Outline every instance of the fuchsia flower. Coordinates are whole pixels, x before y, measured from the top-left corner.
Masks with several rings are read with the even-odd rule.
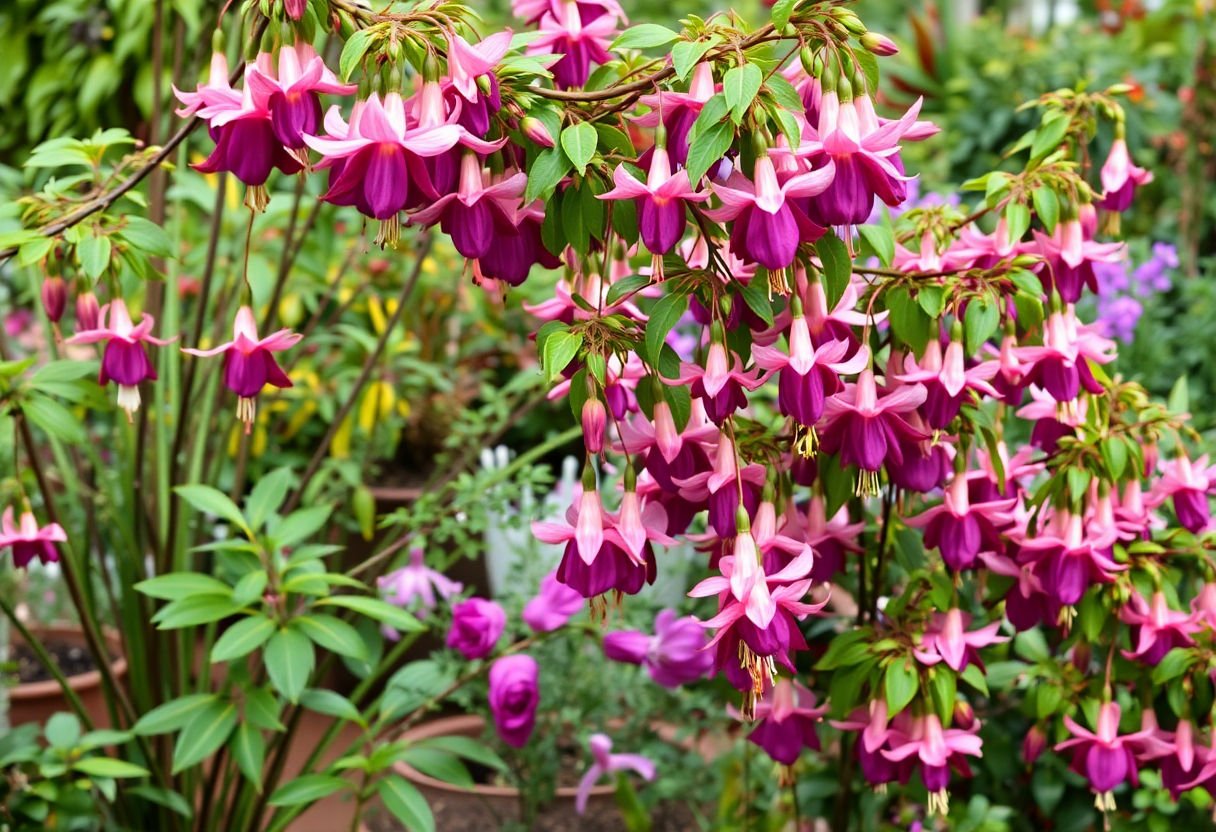
[[[1216,762],[1211,749],[1197,742],[1196,727],[1190,719],[1180,719],[1174,732],[1165,731],[1158,726],[1155,713],[1150,708],[1142,712],[1141,737],[1132,744],[1138,761],[1155,763],[1160,771],[1163,786],[1168,789],[1173,800],[1177,801],[1183,792],[1200,785],[1210,790],[1212,786],[1211,779],[1216,772]]]
[[[506,615],[502,607],[495,602],[475,597],[455,604],[452,608],[452,624],[446,639],[447,646],[458,650],[469,660],[484,658],[492,652],[503,632],[506,622]]]
[[[831,519],[827,518],[824,498],[819,494],[813,494],[807,504],[805,514],[796,510],[792,502],[787,512],[787,533],[795,539],[804,540],[813,549],[815,556],[811,577],[817,581],[827,582],[844,567],[846,553],[863,551],[858,542],[864,523],[851,523],[847,505],[842,505]]]
[[[566,89],[581,87],[587,82],[592,64],[605,64],[613,59],[608,47],[617,33],[617,17],[602,6],[570,0],[557,0],[540,16],[538,37],[528,43],[527,54],[558,54],[562,56],[549,67],[557,86]]]
[[[704,61],[697,64],[692,71],[687,93],[663,91],[642,96],[638,101],[651,110],[634,120],[637,126],[656,127],[661,123],[666,133],[666,146],[674,163],[678,165],[686,165],[689,146],[688,137],[691,129],[704,105],[716,92],[712,64]]]
[[[888,742],[893,733],[886,702],[883,698],[871,699],[867,706],[860,706],[854,709],[845,720],[832,720],[830,724],[840,730],[858,732],[856,747],[861,770],[867,782],[873,785],[879,785],[910,777],[910,771],[905,775],[882,753],[890,748]],[[912,718],[907,710],[900,712],[895,718],[893,726],[905,729],[910,728]]]
[[[722,201],[721,207],[704,212],[714,221],[731,223],[730,248],[746,260],[753,261],[771,270],[781,270],[793,264],[799,243],[812,242],[824,234],[824,228],[811,221],[793,198],[809,198],[823,192],[832,181],[835,171],[831,162],[817,169],[794,175],[780,183],[772,159],[766,154],[756,158],[752,181],[736,170],[722,183],[712,182],[713,193]]]
[[[761,748],[776,762],[791,767],[797,760],[804,748],[819,750],[821,745],[815,728],[829,708],[826,705],[816,707],[816,695],[797,682],[783,678],[779,680],[756,706],[755,715],[758,724],[748,736],[748,740]]]
[[[519,204],[526,186],[526,174],[518,172],[495,184],[486,185],[480,156],[467,149],[462,155],[458,191],[444,195],[426,207],[410,215],[410,223],[428,225],[439,222],[441,229],[450,236],[457,251],[469,259],[481,258],[488,254],[495,243],[498,228],[511,227],[512,212],[508,213],[503,209],[502,201]]]
[[[605,655],[611,660],[645,666],[653,681],[662,686],[673,689],[705,677],[713,668],[713,654],[705,649],[707,640],[699,621],[692,616],[678,617],[674,610],[664,608],[655,618],[653,636],[639,631],[618,631],[607,633],[604,637],[603,647]]]
[[[1128,566],[1111,560],[1111,546],[1115,538],[1114,529],[1097,532],[1084,530],[1082,516],[1058,509],[1038,536],[1021,540],[1019,559],[1024,563],[1031,563],[1046,593],[1061,605],[1070,606],[1078,603],[1090,584],[1112,582],[1116,573],[1127,570]]]
[[[1187,613],[1170,609],[1165,594],[1157,590],[1147,603],[1139,593],[1132,594],[1128,604],[1120,609],[1118,618],[1131,626],[1131,634],[1134,650],[1121,652],[1129,659],[1137,659],[1149,665],[1157,665],[1172,648],[1179,647],[1189,647],[1195,643],[1190,634],[1200,631],[1201,627],[1194,612]]]
[[[0,548],[11,547],[14,566],[18,568],[26,568],[35,557],[45,564],[59,561],[59,556],[55,543],[67,541],[67,534],[58,523],[51,523],[40,527],[32,511],[27,509],[22,511],[18,523],[14,522],[14,509],[10,505],[4,511],[0,521]]]
[[[971,773],[964,757],[969,756],[982,757],[982,740],[978,735],[979,723],[975,721],[969,730],[957,728],[943,729],[939,717],[934,713],[914,717],[910,729],[891,728],[888,739],[889,747],[881,752],[888,760],[899,762],[915,756],[919,760],[922,781],[929,792],[929,813],[947,816],[949,807],[947,788],[949,781],[949,768],[952,764],[967,776]]]
[[[743,506],[751,510],[757,504],[766,475],[764,467],[756,463],[750,463],[740,471],[737,467],[735,445],[724,430],[719,436],[712,470],[700,472],[686,479],[674,479],[674,484],[678,486],[683,497],[694,503],[708,503],[710,525],[720,538],[730,537],[735,530],[740,488],[740,482],[743,493]]]
[[[580,815],[584,815],[593,786],[606,775],[628,770],[633,771],[647,781],[655,780],[656,772],[654,763],[646,757],[638,754],[611,754],[612,740],[604,734],[596,733],[589,738],[588,747],[592,754],[593,762],[580,780],[576,795],[576,812]]]
[[[1008,525],[1014,520],[1010,510],[1016,505],[1016,498],[972,503],[969,496],[968,480],[965,474],[956,472],[945,492],[943,502],[905,520],[911,527],[924,527],[924,543],[927,548],[938,548],[946,565],[955,572],[973,568],[981,551],[996,551],[1002,545],[999,529]]]
[[[255,96],[266,101],[274,134],[278,141],[288,149],[301,149],[305,147],[304,136],[316,133],[321,124],[322,112],[319,94],[350,95],[358,89],[356,84],[341,84],[308,42],[300,41],[292,45],[284,45],[279,48],[276,73],[273,54],[263,52],[258,55],[254,64],[246,75],[246,85],[252,87]]]
[[[542,633],[556,630],[565,625],[571,618],[582,610],[585,600],[582,595],[559,581],[555,572],[550,572],[541,581],[538,594],[527,602],[521,614],[522,619],[534,632]]]
[[[558,268],[562,262],[547,250],[542,241],[540,231],[544,216],[543,205],[538,200],[529,206],[515,207],[508,223],[496,228],[495,244],[475,262],[475,273],[488,278],[500,280],[512,286],[519,286],[524,282],[533,266],[539,264],[546,268]]]
[[[1069,716],[1062,718],[1073,737],[1054,746],[1056,751],[1074,749],[1071,768],[1079,774],[1087,778],[1098,799],[1100,807],[1106,810],[1114,810],[1115,804],[1112,789],[1129,780],[1134,785],[1138,785],[1138,770],[1132,750],[1136,742],[1146,735],[1145,730],[1123,735],[1118,734],[1121,711],[1116,702],[1103,702],[1098,710],[1096,733],[1082,727]]]
[[[792,417],[810,433],[809,452],[814,453],[816,443],[814,427],[823,414],[827,396],[835,395],[843,387],[840,376],[861,372],[869,362],[869,353],[867,348],[858,349],[851,358],[845,358],[852,346],[846,341],[824,340],[817,348],[813,346],[808,323],[796,298],[788,335],[788,356],[777,349],[756,344],[752,346],[753,361],[770,374],[778,373],[778,405],[782,413]]]
[[[159,339],[150,334],[156,322],[152,316],[144,315],[138,325],[134,325],[124,301],[119,297],[100,309],[100,321],[97,328],[79,331],[66,341],[70,344],[84,344],[105,341],[98,383],[104,387],[112,379],[118,387],[117,405],[126,411],[129,422],[141,403],[139,385],[146,380],[154,380],[158,377],[147,353],[145,342],[161,346],[167,345],[177,338]]]
[[[76,299],[75,308],[77,332],[98,329],[100,320],[100,309],[96,295],[91,291],[86,291],[77,295]]]
[[[1210,521],[1210,507],[1208,495],[1212,479],[1216,474],[1216,465],[1210,465],[1206,453],[1193,462],[1181,451],[1175,459],[1163,463],[1161,476],[1153,483],[1149,498],[1149,504],[1154,507],[1162,505],[1168,499],[1172,499],[1175,514],[1180,524],[1190,532],[1197,534],[1206,529]]]
[[[1094,268],[1094,263],[1118,262],[1126,257],[1126,246],[1122,243],[1098,243],[1085,233],[1081,220],[1075,218],[1060,221],[1050,236],[1035,229],[1033,233],[1040,252],[1045,261],[1039,273],[1049,294],[1053,287],[1065,303],[1074,303],[1080,299],[1084,287],[1095,293],[1099,292]]]
[[[999,621],[969,632],[965,630],[971,616],[954,607],[945,613],[934,613],[931,624],[925,633],[919,649],[914,652],[918,660],[928,667],[943,661],[956,672],[961,672],[969,665],[973,664],[983,669],[983,664],[978,652],[979,648],[1008,641],[1007,637],[997,635],[1000,625]]]
[[[445,600],[457,595],[462,589],[462,584],[451,580],[442,573],[427,567],[424,561],[424,551],[420,548],[411,548],[407,565],[377,579],[377,585],[388,602],[404,607],[412,605],[416,600],[424,611],[431,611],[436,604],[436,593]]]
[[[1066,313],[1057,311],[1049,314],[1044,325],[1044,342],[1042,346],[1024,346],[1017,349],[1018,359],[1030,365],[1025,374],[1026,384],[1039,384],[1058,402],[1070,402],[1077,398],[1081,387],[1094,394],[1100,394],[1104,388],[1094,377],[1089,361],[1104,365],[1114,359],[1114,343],[1098,334],[1094,325],[1080,325],[1070,308]]]
[[[209,357],[224,354],[224,384],[238,396],[237,416],[245,425],[245,432],[250,433],[256,414],[256,397],[268,384],[281,389],[292,387],[293,383],[277,363],[273,353],[289,349],[301,340],[302,336],[284,328],[264,338],[259,339],[254,314],[250,306],[242,306],[234,319],[233,340],[210,349],[183,348],[182,352],[201,357]]]
[[[513,654],[498,658],[491,666],[488,674],[489,688],[489,704],[496,729],[501,739],[513,748],[521,748],[526,744],[534,729],[539,698],[538,682],[539,670],[537,662],[530,656],[523,654]]]
[[[960,331],[950,341],[943,354],[941,344],[936,338],[930,339],[919,363],[909,356],[904,363],[904,372],[894,377],[903,382],[918,382],[926,388],[926,399],[920,410],[929,426],[937,430],[945,429],[958,413],[963,403],[969,400],[968,391],[974,391],[997,399],[1000,394],[989,382],[998,372],[1000,365],[994,361],[989,361],[967,368],[961,336]]]
[[[672,174],[671,161],[664,146],[660,144],[654,147],[645,182],[640,181],[621,164],[614,171],[614,189],[598,196],[602,200],[633,199],[637,209],[639,234],[644,245],[654,255],[652,268],[657,277],[662,277],[662,255],[670,252],[683,236],[687,225],[686,208],[688,203],[705,201],[709,195],[695,190],[689,181],[687,171],[682,168]]]
[[[708,350],[704,367],[697,364],[683,363],[677,379],[662,379],[666,383],[675,386],[690,386],[691,395],[703,402],[707,415],[716,423],[720,425],[736,411],[747,406],[746,390],[754,390],[762,384],[763,380],[754,370],[745,371],[740,357],[719,340],[713,340]]]
[[[306,144],[324,156],[316,169],[331,168],[329,188],[322,198],[334,204],[354,206],[366,216],[383,221],[392,220],[400,211],[439,198],[423,160],[441,155],[461,145],[481,153],[490,153],[499,148],[505,140],[487,142],[477,138],[460,125],[442,122],[442,102],[421,101],[422,119],[417,127],[407,127],[405,104],[398,92],[389,92],[382,98],[376,93],[354,105],[349,124],[342,119],[335,107],[325,117],[326,137],[305,136]]]
[[[449,33],[447,60],[451,88],[463,98],[459,115],[460,123],[475,135],[484,136],[489,130],[491,116],[501,108],[501,103],[498,80],[494,70],[510,47],[513,32],[506,30],[489,35],[475,44],[470,44],[458,34]],[[486,79],[484,90],[480,82],[482,78]]]
[[[1136,189],[1154,180],[1151,172],[1138,167],[1132,162],[1126,142],[1123,137],[1117,137],[1113,142],[1108,156],[1101,169],[1100,176],[1104,192],[1099,205],[1106,210],[1118,212],[1126,211],[1131,205]]]
[[[902,464],[904,457],[901,447],[901,439],[917,442],[928,438],[928,434],[914,428],[903,415],[912,412],[926,400],[926,390],[921,384],[904,385],[893,389],[885,388],[880,398],[872,369],[861,370],[856,383],[846,383],[843,391],[828,399],[825,406],[822,447],[829,453],[840,453],[842,463],[859,467],[858,494],[876,494],[878,489],[878,472],[888,458],[897,465]]]

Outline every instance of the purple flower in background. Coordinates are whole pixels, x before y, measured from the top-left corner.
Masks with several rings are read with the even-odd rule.
[[[591,791],[599,779],[605,775],[620,771],[632,770],[648,781],[654,780],[656,773],[654,763],[646,757],[636,754],[611,754],[612,740],[604,734],[597,733],[590,737],[588,745],[594,761],[580,780],[576,797],[576,810],[579,815],[584,814]]]
[[[704,649],[707,642],[704,630],[697,619],[691,616],[677,618],[674,610],[666,609],[659,612],[655,620],[653,636],[637,631],[622,631],[607,633],[604,638],[604,651],[606,656],[615,661],[643,665],[657,684],[673,689],[701,678],[708,674],[713,664],[713,654]]]
[[[1075,748],[1071,768],[1089,780],[1092,788],[1107,809],[1114,809],[1113,789],[1128,780],[1134,785],[1138,785],[1138,770],[1131,746],[1145,735],[1144,731],[1123,735],[1118,734],[1121,713],[1119,705],[1113,702],[1105,702],[1098,709],[1096,732],[1088,731],[1066,715],[1063,721],[1073,736],[1055,746],[1056,752]]]
[[[499,658],[492,665],[489,672],[489,704],[496,729],[501,739],[512,747],[519,748],[526,744],[535,727],[536,711],[539,702],[538,679],[539,667],[532,657],[520,653]]]
[[[816,699],[813,693],[798,683],[787,679],[780,679],[757,705],[755,716],[758,724],[748,737],[749,741],[763,749],[774,761],[787,766],[795,764],[804,747],[817,751],[820,747],[816,726],[828,709],[826,705],[816,707]]]
[[[483,658],[492,652],[505,627],[506,616],[501,606],[492,601],[474,597],[453,606],[452,626],[447,635],[446,644],[462,653],[465,657],[471,660]]]
[[[550,632],[563,626],[584,607],[584,598],[579,592],[558,581],[555,572],[551,572],[542,579],[537,595],[527,602],[522,612],[521,619],[532,629],[537,632]]]
[[[399,606],[406,607],[418,601],[421,608],[429,612],[436,604],[435,592],[445,600],[462,591],[462,584],[451,580],[441,573],[426,566],[424,560],[424,551],[420,548],[413,548],[410,553],[410,562],[405,566],[377,579],[377,584],[387,601]]]
[[[40,527],[33,513],[28,510],[23,511],[19,519],[15,523],[13,507],[6,508],[0,520],[0,548],[11,547],[15,567],[24,568],[36,557],[44,564],[59,561],[59,555],[55,543],[67,541],[67,537],[63,528],[57,522]]]

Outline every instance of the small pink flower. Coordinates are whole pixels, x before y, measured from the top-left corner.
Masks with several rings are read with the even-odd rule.
[[[673,689],[706,676],[712,668],[714,655],[705,649],[707,640],[701,624],[693,616],[677,617],[674,610],[664,609],[655,618],[653,635],[631,630],[610,632],[604,636],[604,654],[611,660],[643,665],[657,684]]]
[[[1122,735],[1118,734],[1121,711],[1116,702],[1104,702],[1098,709],[1096,733],[1082,727],[1067,715],[1063,720],[1073,737],[1054,746],[1056,751],[1074,749],[1071,768],[1088,779],[1094,792],[1098,795],[1106,809],[1114,809],[1113,789],[1128,780],[1134,785],[1138,785],[1138,770],[1131,747],[1148,733],[1143,731]]]
[[[423,610],[430,611],[436,604],[436,593],[443,599],[448,599],[462,591],[462,584],[451,580],[442,573],[430,568],[425,565],[423,549],[414,547],[410,552],[409,564],[377,579],[377,585],[388,602],[405,607],[417,601]]]
[[[474,597],[456,604],[452,608],[452,625],[447,635],[446,644],[462,653],[469,660],[484,658],[492,652],[503,632],[506,622],[506,615],[501,606],[490,600]]]
[[[966,769],[965,756],[982,757],[982,739],[978,736],[979,722],[975,722],[969,731],[957,728],[943,729],[938,715],[931,713],[914,718],[911,728],[907,731],[892,729],[889,740],[890,749],[883,749],[881,754],[895,763],[915,756],[920,762],[922,779],[929,793],[929,812],[945,816],[948,812],[948,798],[949,768],[951,764]]]
[[[756,706],[755,719],[758,723],[748,737],[749,741],[763,749],[775,762],[792,767],[805,747],[817,751],[820,747],[816,727],[828,709],[827,705],[817,706],[815,695],[796,681],[781,678]]]
[[[1101,169],[1100,176],[1104,192],[1100,204],[1105,209],[1118,212],[1126,211],[1131,205],[1135,190],[1140,187],[1153,181],[1152,173],[1135,165],[1132,160],[1125,140],[1120,136],[1113,141],[1109,154]]]
[[[590,737],[588,745],[594,761],[580,780],[576,795],[576,811],[580,816],[585,813],[592,789],[599,780],[607,775],[626,770],[633,771],[648,781],[654,780],[656,773],[654,763],[646,757],[638,754],[611,754],[612,740],[604,734],[597,733]]]
[[[536,712],[539,702],[538,676],[540,667],[532,657],[522,654],[513,654],[498,658],[491,666],[488,676],[489,686],[489,704],[496,729],[501,739],[513,748],[522,748],[527,742],[535,728]]]
[[[1132,594],[1128,604],[1121,609],[1119,614],[1120,620],[1130,625],[1134,650],[1121,652],[1128,658],[1139,660],[1150,665],[1157,665],[1172,648],[1192,646],[1195,642],[1191,635],[1201,629],[1195,612],[1187,613],[1170,609],[1164,593],[1157,591],[1147,603],[1139,593]]]
[[[522,620],[536,632],[550,632],[563,626],[584,608],[585,600],[580,593],[562,583],[558,580],[555,572],[550,572],[541,581],[538,594],[527,602],[521,614]]]
[[[67,536],[63,528],[55,522],[40,527],[32,511],[24,510],[16,524],[14,520],[14,509],[9,505],[0,518],[0,548],[11,547],[14,565],[18,568],[25,568],[34,558],[38,558],[43,564],[58,562],[59,556],[55,543],[67,541]]]
[[[915,651],[916,658],[923,664],[930,666],[944,660],[946,664],[956,672],[960,672],[973,663],[983,669],[983,664],[979,656],[979,648],[1008,641],[1008,638],[996,634],[1000,626],[999,620],[972,632],[964,630],[971,618],[955,607],[944,613],[935,613],[919,649]]]
[[[100,309],[98,328],[79,331],[66,341],[70,344],[81,344],[105,342],[98,383],[104,387],[112,379],[118,387],[118,406],[125,410],[130,422],[141,401],[139,385],[146,380],[156,380],[157,374],[147,354],[145,342],[163,346],[177,339],[159,339],[150,334],[156,322],[151,316],[144,315],[138,325],[134,325],[124,301],[119,297]]]

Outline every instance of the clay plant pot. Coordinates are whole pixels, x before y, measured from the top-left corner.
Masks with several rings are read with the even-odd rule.
[[[477,784],[470,789],[443,782],[420,772],[405,763],[397,763],[396,771],[415,785],[427,800],[435,816],[436,828],[448,832],[488,832],[502,828],[507,821],[519,821],[522,803],[519,790],[509,786]],[[585,815],[580,818],[575,811],[576,787],[559,787],[552,802],[542,809],[533,828],[536,832],[575,830],[582,832],[622,832],[625,828],[615,802],[615,788],[610,782],[593,788]],[[437,719],[423,724],[406,733],[404,739],[413,742],[444,736],[481,737],[485,727],[485,719],[475,715],[463,715]]]
[[[30,723],[43,723],[54,713],[72,710],[56,679],[39,681],[19,684],[9,690],[9,719],[12,726]],[[111,728],[110,715],[106,703],[101,671],[94,669],[67,677],[69,685],[76,694],[97,728]],[[76,625],[47,625],[30,627],[31,633],[42,642],[55,641],[76,646],[87,652],[87,641],[82,630]],[[110,671],[115,680],[122,682],[127,672],[127,662],[122,653],[122,644],[117,632],[106,631],[104,635],[107,648],[112,658],[109,664]],[[11,649],[15,649],[23,640],[19,633],[11,632]]]

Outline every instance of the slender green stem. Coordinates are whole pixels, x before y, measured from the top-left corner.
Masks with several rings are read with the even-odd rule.
[[[19,618],[8,600],[0,592],[0,609],[17,631],[27,647],[34,653],[39,662],[59,685],[70,706],[87,730],[92,730],[94,726],[91,718],[79,697],[57,664],[37,637],[33,635]]]

